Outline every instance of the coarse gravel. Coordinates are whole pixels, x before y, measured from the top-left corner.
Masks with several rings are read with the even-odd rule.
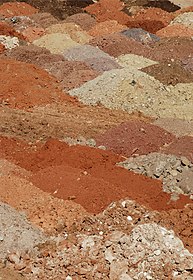
[[[193,192],[192,182],[193,178],[193,164],[185,157],[178,157],[173,155],[169,155],[158,153],[150,153],[147,155],[142,155],[134,157],[129,158],[123,162],[118,164],[118,165],[123,167],[131,171],[148,176],[152,178],[158,179],[163,181],[163,190],[167,192],[175,193],[180,194],[192,194]]]

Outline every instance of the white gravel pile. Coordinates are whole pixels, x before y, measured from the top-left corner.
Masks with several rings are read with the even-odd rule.
[[[193,12],[186,12],[188,13],[184,13],[177,16],[170,24],[170,25],[179,24],[185,25],[185,26],[193,29]]]
[[[166,86],[154,78],[145,73],[131,67],[132,68],[116,69],[105,72],[93,80],[86,83],[79,88],[69,91],[70,96],[77,96],[80,101],[89,105],[96,105],[101,104],[107,108],[116,109],[120,109],[131,113],[135,111],[140,111],[149,116],[154,117],[163,117],[176,118],[188,120],[193,120],[193,83],[185,84],[178,84],[175,86]]]
[[[34,249],[34,247],[40,243],[45,242],[46,239],[41,230],[31,225],[26,218],[26,217],[8,205],[1,202],[0,205],[0,260],[4,259],[13,253],[18,253],[29,251]]]

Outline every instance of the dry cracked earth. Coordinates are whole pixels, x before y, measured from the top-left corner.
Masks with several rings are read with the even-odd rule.
[[[121,0],[36,0],[12,1],[0,0],[0,280],[108,280],[193,280],[193,0],[188,0]]]

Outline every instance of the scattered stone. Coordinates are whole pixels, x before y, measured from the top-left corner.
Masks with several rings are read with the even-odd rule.
[[[144,44],[152,43],[158,41],[159,41],[159,37],[146,31],[141,28],[132,28],[125,30],[120,33],[128,37],[140,42]]]
[[[192,179],[193,181],[193,164],[185,157],[177,157],[173,155],[167,155],[159,153],[149,153],[151,154],[133,157],[123,162],[118,164],[118,165],[122,166],[127,169],[144,175],[152,178],[156,178],[163,181],[163,190],[167,192],[181,194],[181,193],[190,195],[193,194]]]
[[[19,41],[17,37],[12,37],[8,36],[0,35],[0,43],[7,49],[12,49],[17,47],[18,45],[19,47]]]

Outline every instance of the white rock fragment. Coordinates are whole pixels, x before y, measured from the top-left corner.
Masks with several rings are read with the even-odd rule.
[[[131,216],[127,216],[127,220],[130,221],[134,220],[133,219]]]
[[[86,248],[91,247],[95,245],[95,243],[92,237],[93,236],[90,236],[86,238],[82,241],[82,245],[81,243],[83,249],[88,249]]]
[[[72,277],[68,275],[66,278],[66,280],[72,280]]]
[[[17,37],[13,37],[9,36],[0,35],[0,43],[4,45],[6,49],[12,49],[18,46],[19,46],[19,39]]]

